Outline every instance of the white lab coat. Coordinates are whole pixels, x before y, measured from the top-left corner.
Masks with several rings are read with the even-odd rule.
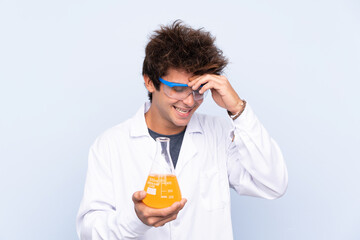
[[[150,108],[150,103],[146,103],[137,113],[134,117],[108,130],[97,139],[90,149],[87,175],[84,194],[77,218],[77,229],[80,239],[104,239],[108,240],[123,239],[172,239],[176,240],[203,239],[210,240],[233,239],[232,230],[230,204],[230,191],[229,186],[235,189],[239,194],[272,199],[279,197],[285,192],[287,185],[287,170],[280,149],[255,116],[249,105],[238,119],[233,120],[194,113],[187,127],[175,170],[183,198],[188,200],[185,206],[179,213],[177,219],[158,228],[150,227],[142,223],[137,217],[132,200],[132,193],[143,189],[155,155],[155,141],[150,137],[145,120],[144,113]]]

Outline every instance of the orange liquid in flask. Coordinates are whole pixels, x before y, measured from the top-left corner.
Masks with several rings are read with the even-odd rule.
[[[175,202],[181,200],[181,194],[177,179],[175,175],[167,174],[169,175],[153,174],[149,175],[145,185],[144,190],[147,194],[143,201],[147,206],[154,208],[165,208],[171,206]]]

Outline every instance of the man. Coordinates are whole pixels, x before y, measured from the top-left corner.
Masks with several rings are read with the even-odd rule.
[[[258,120],[249,105],[238,96],[226,77],[221,74],[228,61],[214,44],[214,39],[208,32],[191,28],[176,20],[171,26],[163,26],[152,35],[146,49],[146,54],[143,65],[143,75],[150,101],[143,106],[134,117],[108,130],[98,138],[90,149],[88,170],[84,194],[77,218],[78,236],[83,239],[233,239],[232,230],[230,204],[230,186],[239,194],[274,199],[283,195],[287,186],[287,171],[280,149]],[[142,202],[147,193],[143,190],[155,153],[155,137],[165,136],[170,138],[171,154],[183,199],[164,209],[154,209],[147,206]],[[217,105],[225,109],[225,118],[214,117],[195,113],[196,109],[200,106],[207,92],[211,92],[211,96]]]

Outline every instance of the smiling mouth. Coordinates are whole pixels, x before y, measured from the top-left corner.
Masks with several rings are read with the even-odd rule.
[[[175,110],[179,112],[184,114],[188,113],[193,109],[185,109],[179,108],[174,106]]]

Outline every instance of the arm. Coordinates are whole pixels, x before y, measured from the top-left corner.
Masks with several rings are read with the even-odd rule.
[[[154,209],[147,206],[142,202],[146,195],[144,191],[135,192],[132,197],[134,207],[125,206],[121,208],[117,207],[115,203],[114,189],[112,175],[109,148],[106,140],[100,137],[90,149],[87,176],[84,194],[77,218],[77,230],[79,238],[88,240],[90,239],[97,240],[104,239],[108,240],[123,239],[135,239],[145,234],[147,230],[153,227],[157,227],[162,226],[168,222],[176,219],[178,213],[185,205],[187,199],[183,199],[179,202],[175,202],[172,206],[162,209]]]
[[[234,137],[232,142],[230,135],[228,138],[228,158],[227,163],[230,186],[236,190],[239,194],[274,199],[283,195],[286,191],[288,179],[287,169],[281,152],[276,142],[273,140],[254,114],[249,104],[240,116],[240,117],[233,121],[233,130],[231,133]]]
[[[144,234],[150,227],[141,222],[137,216],[133,208],[116,209],[114,192],[112,180],[112,175],[108,144],[106,140],[102,138],[98,138],[90,150],[88,164],[88,168],[83,198],[81,203],[76,222],[78,235],[80,239],[91,239],[95,240],[106,239],[134,239]]]
[[[202,85],[200,93],[211,90],[213,100],[218,105],[237,117],[233,122],[233,129],[231,133],[232,136],[227,135],[226,138],[228,148],[227,155],[228,155],[227,162],[228,173],[230,185],[240,194],[255,196],[271,199],[279,197],[286,191],[288,178],[287,171],[281,152],[275,141],[271,138],[266,130],[258,120],[252,111],[250,106],[245,107],[245,105],[233,88],[226,77],[212,74],[204,74],[206,75],[192,77],[188,85],[194,89],[198,89]]]

